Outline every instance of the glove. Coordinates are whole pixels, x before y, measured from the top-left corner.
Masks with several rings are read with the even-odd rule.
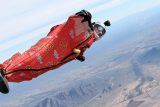
[[[82,62],[85,61],[85,57],[83,56],[79,56],[77,57],[76,58],[76,59]]]
[[[82,23],[86,21],[88,21],[89,26],[93,32],[93,27],[91,21],[92,16],[91,13],[85,10],[81,10],[80,12],[76,13],[77,16],[81,16],[85,19],[82,20]]]
[[[82,53],[81,52],[81,50],[79,49],[75,49],[77,48],[73,49],[73,53],[78,54]]]

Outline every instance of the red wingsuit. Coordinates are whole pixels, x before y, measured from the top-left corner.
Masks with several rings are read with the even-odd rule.
[[[32,80],[30,79],[35,78],[40,75],[50,70],[53,70],[74,59],[80,55],[82,56],[84,51],[91,46],[93,42],[94,42],[96,37],[96,33],[93,31],[91,29],[88,25],[88,21],[82,22],[83,18],[83,17],[75,15],[71,16],[70,16],[66,22],[56,26],[52,27],[50,31],[47,36],[41,39],[33,46],[28,50],[21,54],[22,53],[17,53],[0,65],[0,68],[5,68],[4,72],[6,79],[10,82],[18,82]],[[80,54],[77,54],[73,53],[73,49],[76,49],[74,48],[82,50]]]

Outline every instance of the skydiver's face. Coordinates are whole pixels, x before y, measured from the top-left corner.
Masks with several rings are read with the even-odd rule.
[[[102,36],[102,32],[101,28],[97,27],[94,28],[96,29],[94,29],[96,33],[98,36]]]

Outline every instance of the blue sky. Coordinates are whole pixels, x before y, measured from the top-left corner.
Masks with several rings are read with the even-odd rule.
[[[110,19],[112,23],[114,23],[119,20],[129,15],[151,8],[160,4],[160,0],[140,0],[142,1],[134,0],[135,1],[127,0],[94,0],[90,1],[82,0],[72,1],[74,0],[68,0],[67,3],[63,0],[56,1],[54,0],[16,0],[12,1],[6,0],[1,0],[0,9],[1,12],[0,17],[0,24],[1,22],[0,29],[0,62],[2,62],[7,58],[8,58],[16,52],[18,51],[22,52],[29,48],[32,45],[39,39],[47,34],[49,30],[53,25],[57,24],[66,20],[68,16],[73,14],[78,11],[82,9],[86,9],[90,11],[93,15],[93,21],[103,21],[107,19]]]
[[[93,15],[93,21],[102,21],[102,22],[107,19],[111,20],[112,24],[114,24],[118,21],[130,15],[158,6],[160,6],[160,1],[158,0],[103,0],[74,0],[76,1],[70,0],[57,0],[11,0],[13,1],[7,0],[1,0],[0,7],[0,30],[0,63],[1,63],[8,58],[9,58],[15,53],[19,51],[19,52],[23,52],[28,49],[31,45],[35,44],[39,39],[45,36],[49,32],[50,28],[56,24],[63,22],[71,15],[83,9],[89,10]],[[14,92],[13,92],[9,95],[12,96],[15,91],[16,93],[16,88],[22,86],[26,86],[31,83],[33,85],[37,83],[39,79],[28,82],[21,83],[21,85],[19,86],[14,84],[10,84],[12,89],[14,88]],[[65,69],[68,67],[73,66],[72,64],[78,63],[80,65],[82,65],[82,63],[74,62],[69,64],[65,65]],[[41,79],[44,79],[44,76],[42,76]],[[102,42],[105,40],[103,39],[100,41]],[[0,97],[2,97],[1,94]]]

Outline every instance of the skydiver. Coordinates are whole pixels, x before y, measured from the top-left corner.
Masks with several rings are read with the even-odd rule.
[[[83,62],[86,58],[82,55],[86,50],[86,49],[91,47],[92,43],[100,39],[105,35],[106,31],[106,26],[110,26],[110,22],[108,20],[104,22],[104,26],[96,22],[91,23],[92,16],[89,11],[83,10],[82,10],[69,18],[67,22],[56,26],[52,27],[50,32],[48,33],[47,37],[41,39],[38,43],[22,54],[18,53],[14,55],[9,59],[7,60],[2,64],[0,64],[0,92],[4,93],[5,94],[9,92],[9,89],[8,82],[18,82],[32,80],[30,79],[35,78],[40,75],[50,70],[56,69],[57,68],[70,61],[75,59],[79,60]],[[72,39],[74,44],[75,46],[69,55],[68,53],[67,56],[62,56],[65,55],[65,52],[60,52],[62,53],[61,57],[58,53],[56,49],[55,51],[54,48],[53,44],[55,43],[60,46],[60,50],[63,51],[69,52],[70,48],[67,47],[69,43],[64,40],[63,41],[64,37],[65,36],[59,37],[64,34],[68,34],[67,36],[69,39],[68,40]],[[74,30],[73,30],[68,33],[68,29],[71,30],[70,28],[74,28],[75,23],[79,23]],[[57,39],[58,37],[60,41],[53,41]],[[74,31],[79,34],[78,35],[74,34]],[[51,55],[51,58],[53,54],[54,58],[54,59],[50,58]],[[86,40],[82,41],[84,38],[86,38]],[[48,60],[45,58],[49,56]],[[79,24],[80,19],[82,19],[80,23]],[[69,38],[69,34],[72,38]],[[37,50],[40,48],[41,50]],[[42,51],[42,55],[40,52]],[[25,60],[21,60],[24,59],[25,57]],[[47,40],[50,39],[50,41]],[[85,30],[84,32],[82,31]],[[56,35],[59,34],[58,36]],[[64,50],[67,49],[69,50]]]

